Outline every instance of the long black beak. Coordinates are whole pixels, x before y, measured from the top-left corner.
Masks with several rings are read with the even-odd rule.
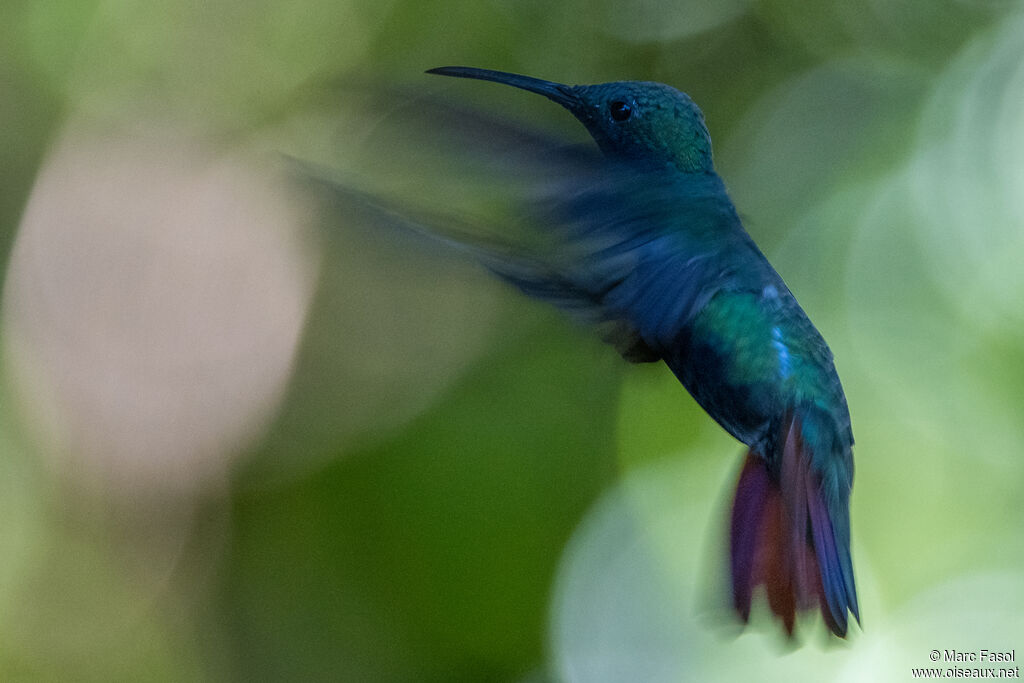
[[[501,83],[543,95],[574,112],[578,109],[579,101],[572,86],[516,74],[472,67],[456,66],[449,66],[429,69],[426,73],[456,77],[486,80]]]

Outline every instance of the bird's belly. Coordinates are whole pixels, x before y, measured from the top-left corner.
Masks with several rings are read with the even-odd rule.
[[[794,372],[803,375],[814,369],[796,346],[785,343],[786,320],[782,319],[756,295],[746,292],[719,292],[676,337],[663,355],[668,365],[699,404],[732,435],[754,449],[769,438],[773,425],[779,425],[796,398]]]
[[[666,362],[683,385],[703,409],[736,439],[754,449],[768,438],[773,419],[777,420],[784,411],[780,382],[762,378],[740,379],[730,367],[731,360],[709,344],[697,342],[665,358]]]

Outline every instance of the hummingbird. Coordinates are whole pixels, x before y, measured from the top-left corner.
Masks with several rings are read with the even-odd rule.
[[[830,632],[845,638],[850,614],[860,621],[851,557],[849,503],[853,474],[851,420],[831,351],[788,287],[747,233],[712,161],[712,145],[702,112],[687,94],[660,82],[628,81],[572,86],[517,74],[462,66],[446,66],[426,73],[496,82],[541,95],[569,110],[586,128],[598,149],[551,149],[551,158],[566,162],[564,178],[548,183],[537,219],[550,238],[546,249],[475,239],[450,232],[444,239],[470,252],[489,270],[527,295],[553,304],[574,317],[595,325],[628,362],[664,362],[707,414],[747,448],[733,500],[728,548],[733,608],[746,624],[756,592],[762,586],[769,607],[792,637],[797,613],[818,608]]]

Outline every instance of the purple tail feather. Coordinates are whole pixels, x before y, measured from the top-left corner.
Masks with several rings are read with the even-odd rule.
[[[849,560],[849,548],[838,546],[832,518],[823,496],[819,476],[810,468],[811,454],[805,451],[799,432],[799,423],[794,419],[786,433],[777,474],[770,469],[767,460],[753,450],[749,451],[738,483],[732,511],[730,550],[734,606],[743,621],[748,621],[755,589],[763,584],[770,610],[781,619],[788,634],[793,634],[797,612],[819,607],[826,624],[835,635],[845,637],[847,630],[847,611],[857,616],[856,596],[852,594],[852,571]]]

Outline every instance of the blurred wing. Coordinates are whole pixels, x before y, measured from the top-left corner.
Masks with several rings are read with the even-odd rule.
[[[578,321],[592,325],[630,362],[658,361],[698,309],[710,298],[721,277],[706,271],[725,241],[745,237],[718,176],[685,177],[674,171],[606,160],[594,147],[565,144],[552,135],[478,111],[455,106],[424,95],[389,110],[377,134],[366,140],[371,150],[390,153],[405,140],[420,140],[433,151],[408,148],[408,156],[433,167],[411,171],[400,167],[387,174],[365,172],[371,164],[347,175],[299,161],[300,174],[330,188],[335,201],[375,222],[422,234],[468,255],[525,294],[557,306]],[[393,187],[362,189],[372,180]],[[475,214],[470,219],[450,208],[455,206]],[[411,179],[396,190],[397,179]]]
[[[635,330],[619,316],[610,315],[603,301],[603,288],[589,268],[571,265],[566,259],[567,251],[525,246],[481,230],[478,224],[449,213],[443,214],[361,190],[335,171],[298,160],[291,160],[292,165],[303,179],[326,191],[340,213],[356,220],[347,223],[370,224],[379,232],[393,231],[395,235],[418,235],[428,244],[442,245],[446,251],[464,254],[527,295],[557,306],[578,322],[598,327],[604,340],[613,345],[630,362],[649,362],[661,359],[643,344]]]
[[[764,282],[778,281],[777,275],[743,229],[718,175],[684,175],[673,171],[608,161],[571,176],[552,188],[542,206],[546,207],[546,222],[557,227],[566,259],[561,268],[578,272],[577,280],[586,280],[589,290],[599,295],[606,317],[628,321],[642,342],[661,357],[677,346],[679,335],[703,307],[722,288],[753,288],[759,291]]]

